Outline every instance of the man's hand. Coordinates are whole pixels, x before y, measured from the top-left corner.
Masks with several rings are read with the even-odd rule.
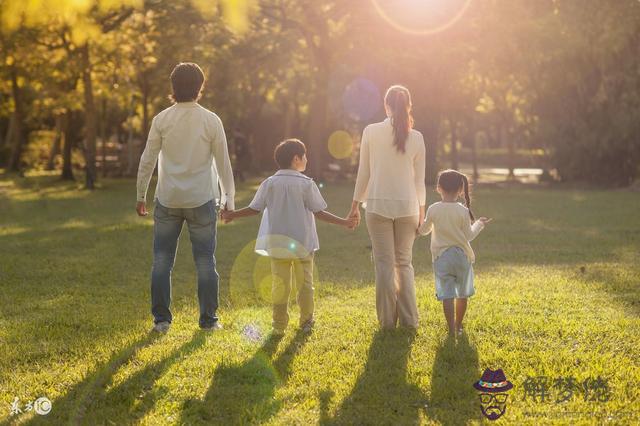
[[[220,218],[225,224],[230,223],[233,219],[232,211],[228,210],[226,203],[225,204],[221,210],[220,208]]]
[[[146,216],[148,215],[148,211],[146,209],[146,202],[142,201],[138,201],[136,205],[136,211],[139,217],[140,216]]]

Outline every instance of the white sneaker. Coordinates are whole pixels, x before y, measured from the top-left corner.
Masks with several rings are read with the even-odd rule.
[[[161,333],[165,333],[169,330],[171,323],[166,321],[162,321],[157,323],[153,325],[152,331],[158,332]]]

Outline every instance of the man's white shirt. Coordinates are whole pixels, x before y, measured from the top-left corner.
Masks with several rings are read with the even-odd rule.
[[[200,206],[213,199],[219,200],[221,207],[226,203],[228,209],[233,210],[235,190],[233,176],[223,124],[218,116],[195,102],[178,102],[153,117],[146,146],[139,163],[137,183],[137,201],[146,201],[146,194],[155,165],[158,160],[158,179],[154,197],[164,206],[174,208],[191,208]]]

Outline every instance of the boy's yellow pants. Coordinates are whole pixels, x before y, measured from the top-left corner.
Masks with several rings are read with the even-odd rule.
[[[283,330],[287,327],[289,320],[288,303],[292,287],[294,280],[297,290],[297,302],[300,308],[300,323],[301,327],[308,320],[313,319],[314,307],[313,292],[314,294],[313,279],[313,253],[309,256],[301,259],[289,259],[271,258],[271,265],[273,281],[272,287],[273,317],[272,327]]]

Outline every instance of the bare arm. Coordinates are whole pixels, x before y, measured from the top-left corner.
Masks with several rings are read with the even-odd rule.
[[[426,215],[426,217],[424,221],[420,223],[418,230],[418,233],[422,235],[427,235],[432,232],[433,227],[433,223],[432,218],[430,214],[430,210],[427,210]],[[421,205],[421,209],[423,208]]]
[[[319,211],[314,213],[315,217],[318,219],[328,223],[339,225],[347,227],[351,227],[353,225],[354,219],[347,219],[339,217],[327,211]]]
[[[253,209],[249,207],[247,207],[237,210],[220,210],[220,216],[224,222],[224,223],[228,223],[235,219],[239,218],[246,217],[254,216],[260,214],[260,211]]]

